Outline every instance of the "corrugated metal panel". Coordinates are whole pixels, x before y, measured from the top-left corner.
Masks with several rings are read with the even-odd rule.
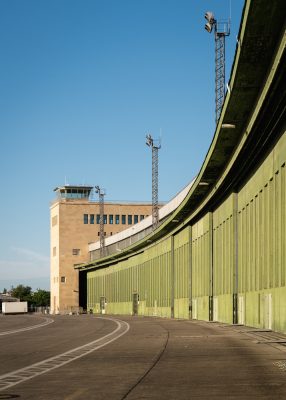
[[[234,249],[234,245],[233,214],[233,194],[213,213],[213,268],[214,280],[213,285],[214,291],[213,295],[219,295],[233,293],[234,288],[233,287],[234,261],[233,253]]]

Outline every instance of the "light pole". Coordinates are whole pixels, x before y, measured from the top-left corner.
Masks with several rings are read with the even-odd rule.
[[[157,145],[155,144],[151,134],[147,134],[146,137],[146,145],[152,149],[152,223],[153,229],[154,231],[157,227],[159,222],[159,217],[158,196],[158,151],[161,147],[160,140]]]
[[[105,256],[105,246],[104,227],[104,199],[105,191],[102,189],[97,185],[96,187],[95,185],[95,192],[98,193],[99,197],[99,201],[100,221],[100,256],[103,257]]]
[[[214,16],[213,12],[209,11],[205,13],[205,18],[207,21],[205,28],[208,33],[211,33],[214,29],[215,45],[215,95],[216,117],[216,123],[218,122],[221,112],[224,100],[225,94],[225,37],[230,35],[230,21],[217,21]]]

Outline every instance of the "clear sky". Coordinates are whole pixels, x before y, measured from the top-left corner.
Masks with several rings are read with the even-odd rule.
[[[204,31],[204,13],[210,9],[218,20],[228,18],[231,10],[231,36],[226,39],[226,78],[229,79],[244,0],[227,0],[0,0],[0,172],[1,176],[0,239],[0,290],[21,283],[44,289],[49,289],[49,204],[54,197],[53,188],[64,183],[99,185],[107,190],[106,200],[118,200],[151,201],[151,151],[145,144],[145,135],[150,132],[154,138],[162,137],[162,147],[159,153],[159,200],[168,201],[197,174],[209,147],[215,128],[214,69],[214,35]]]

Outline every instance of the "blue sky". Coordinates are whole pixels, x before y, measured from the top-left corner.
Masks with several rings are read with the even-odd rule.
[[[203,1],[188,0],[0,0],[0,172],[1,176],[0,239],[0,289],[21,283],[45,289],[49,289],[49,203],[54,198],[53,189],[63,183],[99,185],[107,190],[106,200],[151,200],[151,152],[145,144],[145,135],[150,132],[155,139],[162,135],[162,147],[159,153],[159,200],[168,201],[196,175],[208,150],[215,129],[214,72],[214,37],[204,30],[204,13],[209,10],[213,11],[217,19],[229,18],[230,0]],[[226,76],[228,81],[244,0],[231,0],[231,36],[226,39]]]

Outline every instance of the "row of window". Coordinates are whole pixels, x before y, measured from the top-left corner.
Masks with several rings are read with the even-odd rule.
[[[104,224],[107,224],[109,221],[109,224],[120,224],[120,220],[121,220],[121,224],[125,225],[126,223],[126,215],[120,215],[116,214],[115,217],[112,213],[108,215],[104,214],[103,219]],[[94,224],[95,222],[95,216],[96,218],[96,224],[100,224],[100,214],[84,214],[83,216],[83,220],[84,224],[89,224],[87,223]],[[145,217],[144,215],[127,215],[127,221],[128,225],[137,224],[139,221],[139,217],[141,222]]]

